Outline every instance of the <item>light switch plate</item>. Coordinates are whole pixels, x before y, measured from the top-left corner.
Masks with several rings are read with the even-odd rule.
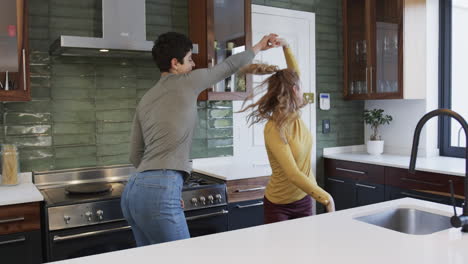
[[[329,119],[325,119],[323,120],[322,121],[322,133],[325,134],[330,133],[330,121]]]

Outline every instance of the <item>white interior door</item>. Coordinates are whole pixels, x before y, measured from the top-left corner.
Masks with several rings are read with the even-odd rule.
[[[316,74],[315,73],[315,16],[313,13],[261,6],[257,5],[252,5],[252,35],[253,43],[257,42],[265,35],[271,33],[275,33],[283,38],[287,39],[298,62],[301,73],[301,86],[304,92],[315,93]],[[264,142],[263,134],[264,124],[256,124],[249,127],[246,121],[246,117],[249,113],[235,114],[234,115],[234,157],[254,166],[260,166],[269,169],[269,165]],[[286,64],[283,52],[281,48],[275,48],[258,54],[254,60],[270,64],[277,65],[281,68],[286,68]],[[308,104],[302,111],[302,118],[309,128],[316,143],[316,115],[315,104]],[[316,168],[316,147],[313,143],[313,150],[312,167],[315,176]],[[258,86],[266,77],[262,76],[254,76],[253,83],[254,87]],[[235,101],[233,104],[234,112],[240,110],[242,106],[243,101]]]

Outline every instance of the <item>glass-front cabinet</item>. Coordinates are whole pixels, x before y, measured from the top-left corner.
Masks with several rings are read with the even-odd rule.
[[[403,0],[343,0],[344,48],[344,98],[352,100],[381,99],[403,99]]]
[[[251,40],[251,0],[189,0],[189,35],[194,44],[193,58],[197,68],[209,68],[221,63],[230,56],[243,51],[252,45]],[[199,100],[242,100],[251,92],[252,82],[251,77],[238,74],[234,74],[210,87],[199,96]]]
[[[30,100],[29,83],[28,35],[27,14],[27,0],[0,0],[0,90],[0,101],[25,101]]]

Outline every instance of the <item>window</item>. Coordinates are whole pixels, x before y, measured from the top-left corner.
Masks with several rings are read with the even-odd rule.
[[[468,24],[468,0],[440,0],[440,54],[439,58],[440,88],[440,107],[450,109],[458,113],[468,120],[468,76],[467,72],[468,60],[468,34],[466,28]],[[456,120],[447,118],[440,118],[440,125],[439,138],[441,155],[445,156],[464,157],[467,142],[465,141],[466,137],[464,132],[460,125]]]

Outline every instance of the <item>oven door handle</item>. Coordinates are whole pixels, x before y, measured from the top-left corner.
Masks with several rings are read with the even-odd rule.
[[[228,214],[229,211],[224,209],[218,212],[206,214],[196,216],[186,217],[187,222],[188,221],[195,220],[217,216],[221,215]]]
[[[87,232],[73,235],[65,236],[59,236],[55,235],[53,238],[54,243],[55,242],[59,242],[68,240],[81,238],[99,235],[116,232],[121,231],[130,230],[131,228],[131,226],[124,226],[122,227],[121,227],[109,229],[97,231]]]

